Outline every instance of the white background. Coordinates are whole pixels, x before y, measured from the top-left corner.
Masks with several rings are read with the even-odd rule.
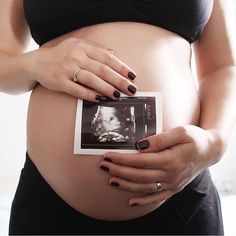
[[[7,95],[0,92],[0,193],[14,193],[18,180],[21,168],[23,167],[25,157],[26,145],[26,122],[27,108],[30,92],[22,95]],[[213,178],[219,190],[224,193],[236,193],[236,131],[234,131],[232,135],[231,142],[225,155],[221,162],[212,167]],[[32,50],[38,47],[32,41],[28,50]]]
[[[26,121],[27,109],[30,93],[16,96],[13,96],[0,93],[0,235],[7,235],[9,215],[11,200],[15,191],[18,182],[20,171],[24,164],[26,147]],[[226,153],[220,162],[211,168],[211,171],[213,175],[213,179],[221,195],[223,215],[225,227],[225,236],[232,236],[236,235],[235,218],[235,195],[231,195],[236,193],[236,128],[232,134],[231,140]],[[27,50],[32,50],[37,48],[37,45],[32,42]],[[232,0],[225,0],[228,1],[232,1],[236,8],[236,1]],[[234,22],[236,22],[232,20],[234,30],[236,29]]]

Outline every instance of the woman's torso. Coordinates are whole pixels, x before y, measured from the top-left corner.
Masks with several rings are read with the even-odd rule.
[[[77,99],[67,94],[51,91],[39,85],[32,92],[29,104],[27,126],[27,151],[42,175],[55,191],[70,205],[81,213],[100,219],[123,220],[137,217],[146,214],[156,208],[157,205],[142,207],[128,207],[128,198],[139,194],[115,189],[108,184],[109,175],[98,168],[103,157],[99,156],[87,156],[73,155],[73,144],[75,123],[76,105]],[[76,37],[95,41],[113,49],[118,57],[134,69],[137,74],[135,82],[140,91],[157,91],[163,94],[163,130],[176,126],[186,124],[197,124],[199,117],[199,101],[197,92],[190,66],[190,56],[191,52],[189,43],[178,35],[158,27],[142,23],[124,22],[112,22],[85,27],[62,36],[43,45],[49,47],[69,37]]]

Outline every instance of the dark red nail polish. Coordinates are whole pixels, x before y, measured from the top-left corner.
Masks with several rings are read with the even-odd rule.
[[[136,203],[134,203],[130,205],[131,207],[139,205]]]
[[[135,94],[137,90],[136,87],[132,86],[134,85],[129,85],[128,87],[128,91],[133,94]]]
[[[109,168],[102,165],[101,164],[100,169],[104,171],[109,172]]]
[[[119,183],[115,182],[111,182],[110,185],[114,187],[119,187],[120,186]]]
[[[136,142],[136,148],[142,150],[143,150],[147,149],[150,145],[149,141],[147,140],[142,140],[144,141]]]
[[[112,161],[110,158],[106,157],[105,156],[104,160],[109,162],[113,162]]]
[[[119,93],[116,89],[113,94],[114,97],[116,98],[120,98],[120,91]]]
[[[136,76],[133,72],[129,72],[128,74],[128,78],[132,80],[133,80],[137,77]]]

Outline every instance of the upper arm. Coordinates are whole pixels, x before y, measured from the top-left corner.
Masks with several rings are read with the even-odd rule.
[[[0,51],[2,51],[12,53],[20,53],[24,51],[26,47],[30,37],[29,36],[29,31],[28,26],[25,19],[23,7],[23,0],[0,0],[0,36],[1,34],[0,41]]]
[[[195,57],[198,80],[202,78],[213,71],[226,66],[236,66],[236,61],[235,42],[236,44],[235,32],[233,31],[232,24],[234,16],[233,11],[232,0],[214,0],[213,12],[208,23],[205,28],[199,41],[195,42],[193,46]]]

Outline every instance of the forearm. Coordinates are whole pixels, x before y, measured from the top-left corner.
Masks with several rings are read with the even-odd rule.
[[[31,57],[31,52],[18,55],[11,55],[6,53],[0,52],[0,92],[2,92],[12,94],[18,94],[26,92],[31,90],[37,83],[36,81],[31,78],[30,78],[28,65]]]
[[[236,95],[236,67],[230,66],[228,67],[223,67],[216,70],[210,74],[200,80],[199,88],[199,92],[201,104],[201,110],[200,121],[199,126],[205,129],[211,130],[216,133],[217,139],[216,145],[219,145],[219,149],[223,148],[224,150],[232,130],[235,124],[236,118],[236,111],[235,107]]]

